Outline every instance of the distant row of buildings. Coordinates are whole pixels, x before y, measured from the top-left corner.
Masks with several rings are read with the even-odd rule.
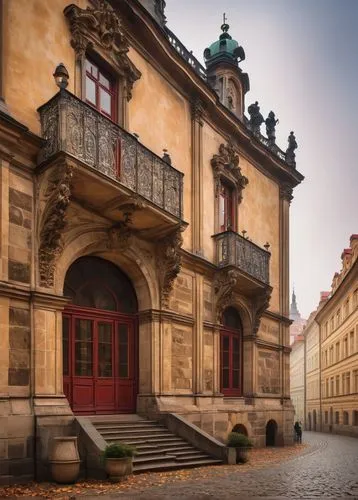
[[[295,409],[295,419],[303,422],[306,430],[340,433],[358,436],[358,234],[353,234],[350,239],[350,246],[342,252],[342,270],[334,275],[331,292],[321,292],[320,301],[316,310],[311,313],[307,321],[301,318],[297,308],[295,293],[292,297],[291,317],[294,321],[291,327],[291,337],[292,345],[290,373],[291,389],[291,396]]]

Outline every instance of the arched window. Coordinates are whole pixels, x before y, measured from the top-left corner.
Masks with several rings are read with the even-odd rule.
[[[223,315],[223,326],[220,333],[221,349],[221,390],[224,395],[229,396],[240,396],[242,393],[242,325],[240,317],[236,309],[231,307],[226,309]]]

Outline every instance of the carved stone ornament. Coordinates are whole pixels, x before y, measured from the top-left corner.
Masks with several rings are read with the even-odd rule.
[[[139,70],[135,67],[128,57],[129,45],[117,14],[106,0],[92,0],[93,7],[82,9],[77,6],[72,4],[65,8],[64,13],[68,20],[71,33],[71,45],[75,50],[77,58],[81,59],[88,48],[94,48],[99,47],[106,51],[109,57],[114,61],[116,68],[126,81],[127,97],[129,101],[132,95],[131,92],[134,82],[140,78],[141,74]]]
[[[169,304],[170,293],[172,292],[175,280],[181,269],[181,260],[180,249],[183,242],[182,233],[185,227],[179,224],[174,231],[160,240],[157,247],[156,258],[159,283],[161,307],[167,308]]]
[[[279,189],[280,197],[281,198],[286,200],[290,203],[293,199],[293,189],[289,184],[285,183],[284,183],[282,184],[281,184]]]
[[[261,318],[266,309],[269,307],[272,291],[272,287],[266,287],[255,299],[253,309],[253,335],[256,335],[259,329]]]
[[[132,244],[134,233],[134,231],[130,228],[128,223],[120,221],[108,230],[108,239],[107,246],[109,249],[122,250],[127,249]]]
[[[214,278],[215,308],[216,316],[216,323],[221,323],[223,313],[225,309],[234,303],[234,290],[238,282],[240,275],[239,271],[235,269],[224,269],[219,271]]]
[[[191,103],[191,109],[192,119],[201,123],[205,112],[204,104],[203,103],[199,98],[195,98]]]
[[[237,190],[238,202],[242,201],[242,190],[245,188],[249,181],[241,172],[241,168],[239,166],[239,157],[230,141],[227,145],[221,144],[219,148],[219,154],[215,154],[212,159],[211,163],[214,173],[216,192],[216,196],[219,196],[221,180],[223,178],[232,182]]]
[[[40,284],[44,287],[49,288],[53,287],[54,283],[55,262],[62,250],[61,237],[66,225],[66,211],[70,202],[71,190],[71,181],[73,173],[73,166],[66,164],[54,169],[52,174],[48,180],[48,185],[44,195],[46,203],[42,218],[40,233],[39,262]]]

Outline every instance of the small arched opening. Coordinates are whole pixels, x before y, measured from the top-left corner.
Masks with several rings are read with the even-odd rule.
[[[243,424],[237,424],[233,427],[232,432],[243,434],[246,436],[248,436],[248,432],[246,428]]]
[[[308,414],[308,431],[311,431],[312,429],[312,417],[310,411]]]
[[[278,427],[276,421],[274,420],[269,420],[266,425],[266,446],[276,446],[277,436],[277,431]]]

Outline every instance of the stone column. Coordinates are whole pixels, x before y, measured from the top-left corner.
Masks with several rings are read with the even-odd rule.
[[[193,329],[193,392],[197,394],[203,394],[203,292],[203,276],[196,273],[194,283],[194,298],[193,305],[194,321],[195,321]]]
[[[191,202],[192,210],[191,218],[192,232],[192,252],[199,255],[203,255],[203,109],[201,101],[197,99],[192,104],[192,133],[191,137],[192,149],[192,198]]]
[[[9,238],[9,163],[4,159],[0,159],[0,230],[1,234],[0,245],[0,281],[8,281],[8,260]],[[8,395],[8,380],[9,358],[9,298],[1,295],[0,300],[0,364],[1,368],[0,373],[0,396]],[[0,8],[1,10],[1,1]]]
[[[250,336],[246,337],[244,335],[243,342],[243,396],[252,396],[255,394],[257,386],[256,381],[256,370],[257,362],[255,362],[255,355],[257,347],[254,342],[253,337]]]

